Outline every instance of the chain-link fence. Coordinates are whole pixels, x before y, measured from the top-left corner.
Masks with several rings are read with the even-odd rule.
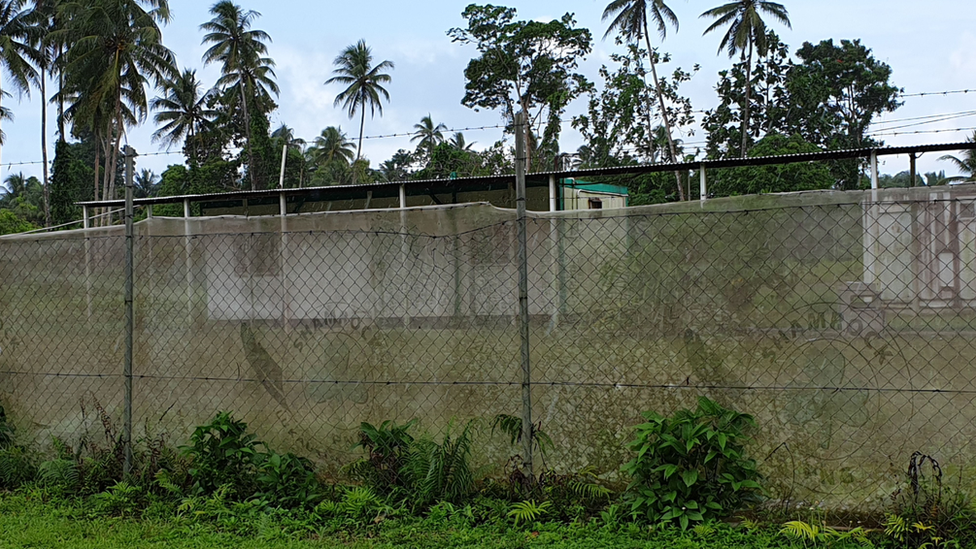
[[[530,214],[527,231],[531,415],[556,443],[544,466],[570,471],[590,466],[613,477],[626,456],[624,445],[644,410],[670,413],[706,395],[725,406],[754,415],[759,425],[751,447],[773,498],[820,503],[833,509],[876,510],[902,481],[910,453],[919,450],[938,457],[947,473],[967,483],[976,448],[976,384],[976,189],[965,186],[844,193],[825,192],[740,198],[615,210]],[[232,410],[273,446],[305,454],[332,471],[352,460],[359,422],[419,419],[430,432],[443,432],[454,421],[522,414],[523,369],[518,298],[518,243],[515,212],[482,205],[274,217],[152,218],[135,225],[134,439],[162,433],[178,442],[220,410]],[[124,408],[124,239],[120,227],[0,239],[0,401],[20,431],[42,444],[54,437],[72,440],[101,429],[100,411],[117,418]],[[479,443],[480,460],[504,464],[507,440]]]

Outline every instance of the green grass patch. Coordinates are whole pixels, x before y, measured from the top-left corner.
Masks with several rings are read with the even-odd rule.
[[[350,529],[335,529],[329,522],[316,521],[299,513],[267,513],[229,517],[223,525],[189,515],[166,518],[116,518],[90,515],[90,506],[82,499],[56,500],[41,490],[29,490],[0,494],[0,547],[127,548],[333,548],[515,548],[546,547],[572,549],[605,548],[664,548],[692,549],[713,547],[755,549],[789,546],[790,542],[774,530],[716,523],[686,532],[673,528],[655,529],[631,523],[616,525],[601,524],[599,520],[583,523],[534,522],[518,527],[503,519],[477,524],[477,509],[471,513],[461,509],[450,512],[434,511],[423,517],[406,516],[375,521]],[[830,545],[837,548],[865,546],[852,543]]]

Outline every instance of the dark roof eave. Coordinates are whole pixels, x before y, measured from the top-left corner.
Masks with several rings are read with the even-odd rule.
[[[665,164],[639,164],[616,167],[529,173],[526,178],[533,179],[554,177],[558,179],[651,173],[698,169],[703,166],[707,169],[784,164],[869,157],[873,151],[879,156],[903,154],[976,149],[976,142],[856,149],[737,159],[710,160]],[[373,183],[350,185],[245,191],[135,199],[134,205],[148,205],[182,203],[186,200],[200,202],[214,199],[225,200],[301,195],[314,192],[326,194],[333,193],[337,194],[355,189],[369,190],[386,188],[395,189],[402,185],[408,188],[458,186],[463,187],[505,181],[514,181],[515,174],[501,175]],[[104,201],[83,201],[75,204],[84,206],[124,206],[124,199]]]

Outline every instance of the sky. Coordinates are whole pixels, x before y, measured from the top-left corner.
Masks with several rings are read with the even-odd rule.
[[[469,2],[445,0],[411,2],[384,0],[345,2],[314,0],[238,0],[241,7],[261,13],[253,26],[269,33],[273,41],[269,46],[281,91],[278,110],[272,114],[272,129],[284,122],[309,142],[327,126],[338,125],[351,137],[358,135],[358,119],[350,120],[345,111],[332,105],[340,86],[326,86],[337,53],[360,39],[366,39],[376,60],[390,60],[396,64],[389,89],[392,98],[381,116],[366,119],[365,136],[408,134],[426,114],[453,130],[500,124],[500,113],[482,110],[478,113],[460,104],[464,91],[464,68],[477,50],[452,43],[445,31],[466,25],[460,14]],[[767,21],[793,52],[806,41],[861,39],[877,58],[893,67],[891,82],[909,94],[976,89],[976,11],[963,7],[972,0],[932,0],[922,3],[905,0],[781,0],[789,11],[792,29]],[[880,136],[889,145],[963,142],[976,129],[976,90],[968,93],[906,97],[902,108],[879,119],[873,130],[901,134]],[[656,44],[674,57],[669,67],[701,65],[700,71],[681,90],[696,110],[713,109],[719,101],[714,90],[718,73],[732,64],[726,53],[717,53],[721,33],[702,35],[709,23],[698,15],[720,4],[719,0],[668,0],[679,19],[679,29],[670,29],[666,41]],[[550,20],[568,12],[574,13],[579,26],[589,28],[594,36],[594,49],[578,69],[592,81],[600,82],[598,70],[618,48],[611,37],[602,40],[607,25],[600,18],[608,0],[510,0],[501,4],[517,8],[519,19]],[[5,99],[4,105],[14,110],[15,121],[2,124],[7,140],[0,153],[0,178],[16,172],[41,176],[40,101],[35,90],[31,97]],[[220,76],[218,66],[203,67],[200,24],[210,19],[211,1],[169,0],[174,20],[164,28],[164,43],[175,52],[180,68],[196,68],[202,81],[209,86]],[[401,148],[412,149],[409,137],[364,140],[363,153],[374,167]],[[165,152],[149,139],[155,129],[150,117],[145,124],[128,130],[127,141],[141,153]],[[167,165],[183,162],[179,149],[172,154],[139,157],[137,167],[162,172]],[[481,149],[504,137],[499,129],[463,131],[467,140]],[[941,153],[928,153],[919,159],[918,172],[945,170],[954,175],[950,164],[937,160]],[[908,169],[908,156],[884,157],[881,172],[893,174]],[[565,123],[560,149],[574,152],[582,143],[579,134]],[[975,114],[918,125],[916,118],[970,111]],[[689,152],[704,141],[701,131],[681,136]],[[578,100],[567,108],[566,120],[585,111],[585,100]],[[56,125],[51,120],[48,131],[52,161]]]

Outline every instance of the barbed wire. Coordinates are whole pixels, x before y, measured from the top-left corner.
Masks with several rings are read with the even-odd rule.
[[[894,119],[873,121],[869,124],[872,126],[915,121],[938,121],[938,119],[949,119],[976,115],[976,110],[970,110],[968,111],[959,111],[914,117]],[[926,123],[930,123],[928,122],[920,122],[920,125]]]
[[[961,94],[976,93],[976,90],[968,89],[963,89],[959,90],[951,90],[932,92],[921,92],[909,94],[903,94],[899,96],[905,98],[910,97],[919,97],[940,95]]]
[[[943,129],[931,130],[920,130],[905,132],[869,132],[868,135],[877,136],[892,136],[903,135],[926,134],[947,133],[976,130],[976,127],[968,127],[964,128]]]

